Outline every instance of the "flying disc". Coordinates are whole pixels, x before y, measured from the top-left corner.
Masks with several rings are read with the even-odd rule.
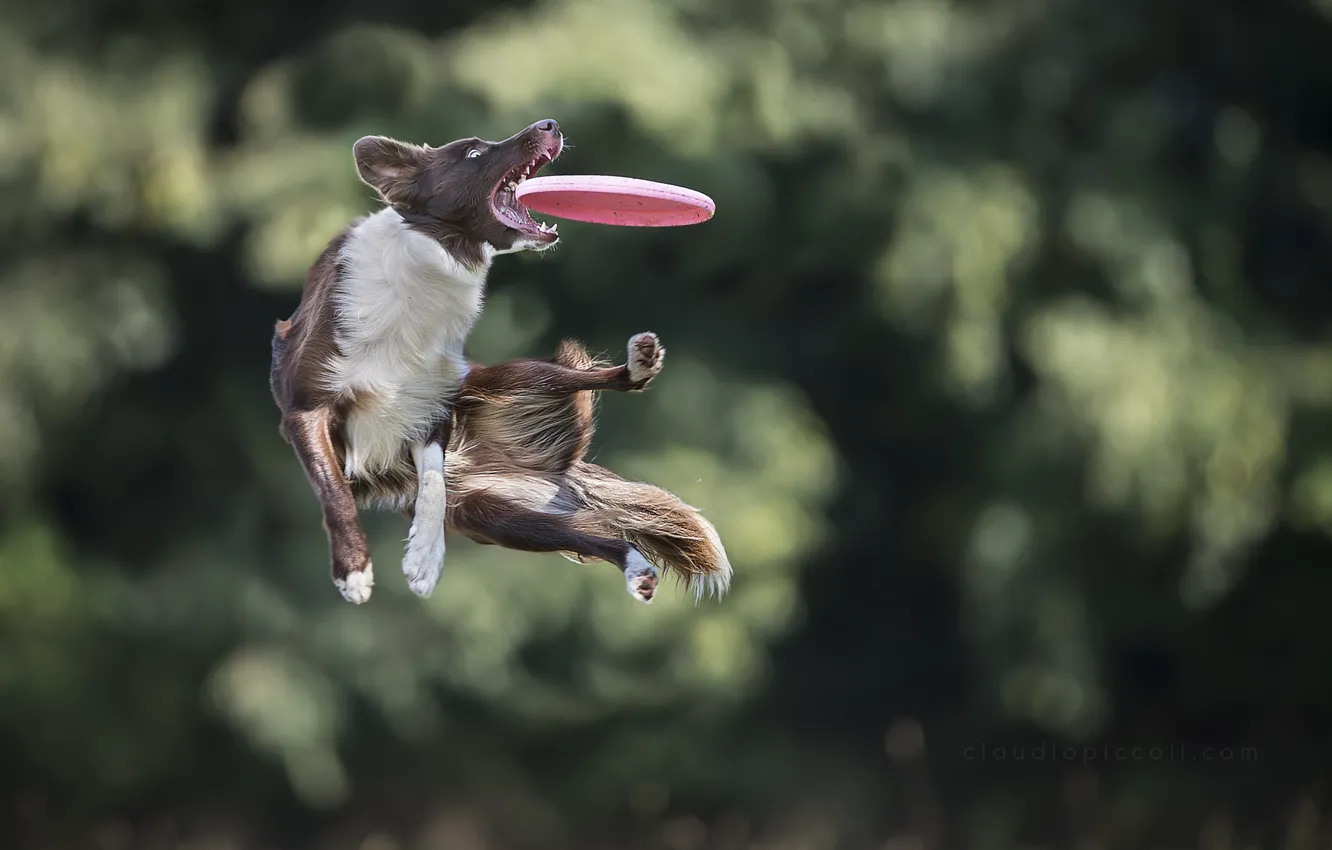
[[[678,186],[633,178],[611,176],[562,175],[529,178],[518,185],[515,196],[524,206],[536,212],[576,221],[623,226],[662,227],[694,224],[709,220],[716,210],[713,200],[702,193]]]

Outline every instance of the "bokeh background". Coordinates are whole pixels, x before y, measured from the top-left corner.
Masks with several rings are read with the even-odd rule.
[[[1332,845],[1332,633],[1332,240],[1332,2],[1131,0],[573,0],[180,3],[167,0],[6,0],[0,14],[0,847],[28,850],[344,850],[1166,848],[1311,850]],[[294,309],[305,269],[334,232],[375,204],[353,171],[350,144],[367,132],[438,144],[466,135],[500,139],[545,116],[559,119],[572,146],[549,173],[617,173],[693,186],[717,199],[717,217],[698,227],[641,231],[565,223],[558,251],[498,261],[471,355],[484,362],[550,353],[562,335],[615,355],[634,331],[658,331],[671,353],[650,393],[603,398],[597,460],[680,493],[715,520],[738,572],[732,596],[694,609],[677,590],[641,607],[610,568],[453,542],[439,591],[423,603],[395,579],[406,525],[397,515],[366,516],[381,580],[369,606],[347,606],[331,587],[318,507],[278,425],[266,383],[271,325]]]

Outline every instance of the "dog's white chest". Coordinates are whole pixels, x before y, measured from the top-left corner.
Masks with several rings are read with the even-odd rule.
[[[345,472],[349,478],[369,476],[402,462],[407,444],[422,439],[439,420],[445,403],[455,392],[466,374],[464,345],[481,310],[486,267],[473,271],[462,265],[436,242],[408,228],[393,210],[385,209],[364,220],[351,232],[340,256],[345,267],[336,295],[339,356],[331,371],[332,389],[351,402],[343,428],[347,450]]]

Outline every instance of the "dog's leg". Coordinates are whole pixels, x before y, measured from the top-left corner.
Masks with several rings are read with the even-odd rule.
[[[571,552],[585,559],[601,560],[615,565],[623,573],[629,595],[650,605],[657,587],[659,571],[636,549],[624,540],[587,534],[574,527],[570,516],[532,511],[482,491],[465,496],[450,514],[453,526],[474,538],[510,549],[534,553]]]
[[[355,502],[350,486],[339,467],[331,435],[332,412],[325,407],[313,410],[290,413],[284,418],[283,427],[321,503],[331,553],[333,582],[345,599],[358,605],[369,600],[374,582],[368,543],[359,521]]]
[[[517,392],[534,392],[556,394],[569,394],[582,391],[608,391],[631,392],[644,390],[662,369],[665,350],[654,333],[640,333],[629,339],[627,363],[619,366],[588,369],[576,369],[545,360],[517,360],[488,367],[473,366],[464,388],[486,394],[501,394]]]
[[[451,417],[438,427],[425,442],[413,446],[412,450],[418,473],[418,494],[412,513],[407,547],[402,564],[403,571],[412,592],[423,598],[431,596],[441,574],[445,556],[445,520],[447,497],[444,463],[445,449],[453,432]]]

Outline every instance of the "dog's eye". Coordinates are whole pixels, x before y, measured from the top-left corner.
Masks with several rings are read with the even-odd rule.
[[[482,155],[480,149],[469,149],[466,154],[466,158],[476,158]]]

